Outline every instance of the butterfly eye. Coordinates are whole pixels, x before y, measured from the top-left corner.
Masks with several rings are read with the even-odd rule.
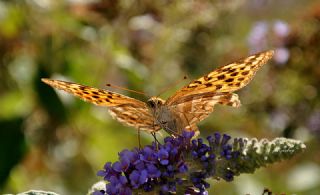
[[[150,99],[147,103],[149,107],[154,108],[155,106],[155,102],[151,100]]]

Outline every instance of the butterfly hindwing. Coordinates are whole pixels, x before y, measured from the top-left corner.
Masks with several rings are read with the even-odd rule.
[[[182,119],[184,119],[185,129],[188,130],[198,131],[197,126],[197,124],[206,118],[214,111],[214,107],[216,104],[220,104],[227,105],[234,107],[239,107],[241,104],[237,94],[231,93],[222,93],[213,95],[209,93],[206,94],[202,96],[195,96],[191,99],[185,99],[185,101],[181,103],[175,105],[171,107],[179,114]]]
[[[131,127],[144,131],[153,132],[157,131],[161,129],[161,127],[155,123],[153,116],[152,116],[147,108],[139,107],[134,107],[130,105],[119,105],[121,106],[110,107],[108,110],[112,117],[119,122]]]

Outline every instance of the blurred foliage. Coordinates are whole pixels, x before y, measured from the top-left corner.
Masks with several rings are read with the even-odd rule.
[[[237,109],[217,105],[216,111],[200,125],[201,135],[205,136],[214,131],[227,132],[233,136],[243,136],[263,138],[271,138],[283,136],[303,140],[307,145],[307,151],[297,158],[262,169],[252,175],[239,176],[233,183],[212,183],[211,193],[224,194],[259,194],[265,187],[276,193],[320,194],[320,152],[319,148],[320,128],[320,2],[310,0],[276,1],[259,0],[247,1],[240,0],[230,1],[189,0],[177,1],[84,0],[2,0],[0,4],[0,144],[0,193],[13,193],[35,189],[55,191],[61,194],[84,194],[92,184],[98,180],[96,173],[106,161],[114,161],[119,150],[137,146],[137,132],[131,128],[125,127],[111,119],[105,108],[93,106],[68,95],[56,91],[40,82],[40,78],[45,77],[57,78],[103,88],[106,83],[110,83],[136,90],[144,91],[147,95],[156,95],[163,89],[187,75],[191,78],[197,78],[219,66],[246,56],[254,51],[275,48],[277,52],[274,60],[259,71],[255,78],[246,88],[239,91],[243,106]],[[183,84],[172,87],[162,96],[166,98]],[[148,98],[120,90],[121,93],[143,100]],[[143,144],[151,143],[152,137],[143,133]]]

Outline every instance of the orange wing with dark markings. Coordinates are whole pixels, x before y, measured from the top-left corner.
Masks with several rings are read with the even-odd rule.
[[[252,79],[259,68],[272,58],[274,51],[270,50],[269,51],[258,53],[254,55],[239,60],[235,62],[221,67],[200,78],[193,81],[178,91],[166,101],[168,105],[174,105],[182,99],[188,96],[198,95],[202,93],[214,92],[217,93],[226,92],[230,93],[240,89],[247,85]]]
[[[213,111],[216,104],[228,105],[234,107],[239,107],[241,104],[237,94],[233,93],[233,92],[242,88],[250,82],[259,68],[268,61],[272,57],[274,52],[270,50],[271,51],[262,52],[239,60],[235,62],[221,67],[200,78],[193,81],[178,91],[166,101],[166,105],[171,107],[175,112],[180,113],[180,118],[185,119],[186,129],[188,130],[198,132],[197,123],[198,123],[209,116]]]
[[[161,128],[156,125],[153,118],[144,102],[113,92],[106,90],[91,87],[82,85],[75,83],[57,80],[53,80],[44,78],[41,80],[54,88],[62,90],[67,92],[80,98],[85,101],[87,101],[99,106],[105,106],[109,108],[109,112],[113,118],[126,125],[134,127],[138,129],[152,132],[157,131]]]

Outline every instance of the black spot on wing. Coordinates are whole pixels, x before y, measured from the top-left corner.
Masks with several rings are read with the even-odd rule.
[[[230,74],[230,76],[237,76],[238,74],[238,72],[233,72],[235,73]]]
[[[226,79],[225,82],[231,82],[235,79],[232,78],[228,78],[230,79]]]
[[[232,68],[231,67],[228,71],[228,73],[232,73],[236,71],[236,69]]]
[[[243,76],[244,74],[244,76],[249,74],[249,71],[245,71],[241,73]]]
[[[92,91],[93,94],[98,95],[100,94],[96,91]]]
[[[218,80],[223,80],[225,77],[225,75],[220,75],[216,78],[218,78]]]
[[[222,85],[216,85],[216,87],[215,85],[216,89],[221,89],[222,87]]]

